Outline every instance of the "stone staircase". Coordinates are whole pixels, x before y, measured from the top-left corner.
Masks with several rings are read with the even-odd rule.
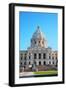
[[[36,67],[38,68],[38,71],[42,71],[53,70],[57,70],[57,68],[50,65],[42,65],[44,66],[41,65]]]
[[[49,65],[40,65],[35,67],[39,70],[37,71],[42,71],[53,70],[57,70],[57,67]],[[32,72],[33,71],[32,68],[24,68],[24,72]],[[23,71],[22,69],[21,72]]]

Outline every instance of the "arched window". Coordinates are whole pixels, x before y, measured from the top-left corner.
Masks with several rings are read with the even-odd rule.
[[[54,65],[54,60],[53,63]]]
[[[44,65],[46,65],[46,61],[44,61]]]
[[[41,65],[41,61],[39,61],[39,65]]]

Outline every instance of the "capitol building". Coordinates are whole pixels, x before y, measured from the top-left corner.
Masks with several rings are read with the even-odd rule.
[[[30,41],[31,44],[30,47],[27,48],[27,50],[20,50],[19,55],[20,53],[20,58],[19,56],[20,60],[20,72],[25,71],[38,71],[51,70],[52,69],[53,70],[57,70],[58,65],[57,67],[58,59],[58,51],[54,50],[56,51],[52,50],[52,48],[48,47],[48,43],[46,37],[45,36],[40,29],[40,28],[41,27],[37,26],[36,30],[32,36],[32,37]]]

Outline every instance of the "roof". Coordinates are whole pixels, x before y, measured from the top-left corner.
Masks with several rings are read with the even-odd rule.
[[[32,37],[34,39],[38,39],[36,38],[41,39],[45,39],[43,32],[42,33],[39,26],[37,26],[37,28],[35,32]]]

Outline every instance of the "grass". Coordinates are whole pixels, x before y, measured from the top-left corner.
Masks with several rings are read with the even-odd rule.
[[[42,71],[34,72],[34,74],[39,75],[51,75],[58,74],[58,71],[52,70],[53,71],[49,70],[51,71]]]

